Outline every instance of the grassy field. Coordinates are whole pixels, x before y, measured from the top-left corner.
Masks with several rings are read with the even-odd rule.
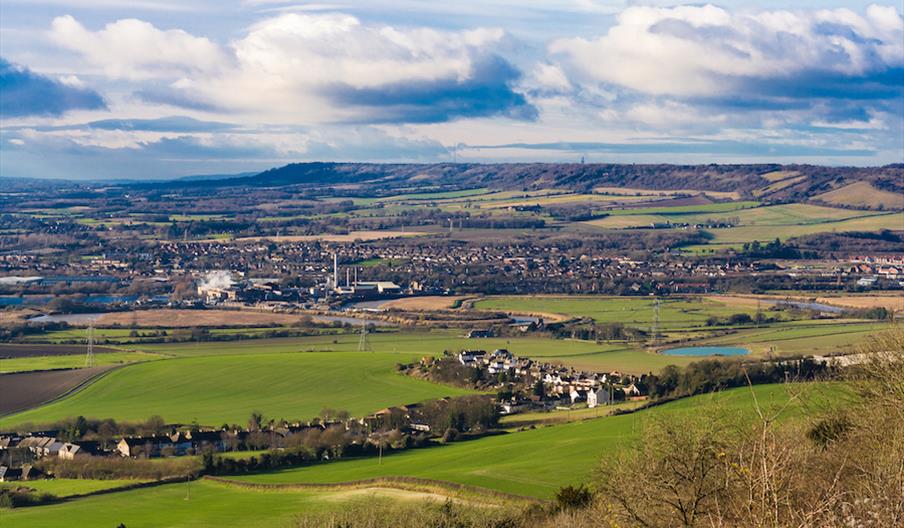
[[[654,300],[647,297],[575,296],[566,297],[544,296],[505,297],[491,297],[475,302],[475,308],[479,309],[533,313],[553,313],[571,317],[589,317],[598,323],[617,322],[648,329],[654,317]],[[723,317],[736,313],[754,314],[755,310],[748,307],[734,307],[702,297],[693,297],[679,298],[661,299],[660,304],[660,328],[664,330],[689,328],[703,326],[709,317]]]
[[[803,204],[786,204],[756,207],[756,202],[734,202],[732,203],[666,208],[645,208],[614,211],[608,217],[583,223],[599,228],[608,229],[645,228],[655,223],[679,223],[702,224],[712,219],[736,218],[737,222],[733,227],[707,230],[715,237],[707,245],[688,247],[690,251],[714,249],[736,248],[745,242],[773,240],[777,237],[783,240],[815,233],[838,231],[874,231],[884,229],[904,229],[904,213],[878,213],[874,211],[862,211]]]
[[[84,354],[77,355],[63,355],[28,357],[16,358],[0,360],[0,373],[27,372],[27,371],[61,369],[81,368],[86,366],[86,358]],[[113,352],[109,353],[94,353],[94,365],[100,366],[121,364],[158,359],[165,357],[157,354],[137,352]]]
[[[742,424],[754,418],[753,393],[762,407],[779,408],[793,399],[779,419],[795,419],[805,406],[811,412],[837,403],[839,390],[835,385],[767,385],[690,398],[633,414],[592,419],[384,456],[382,464],[374,458],[354,459],[231,478],[241,481],[272,484],[315,483],[337,483],[384,476],[411,476],[443,480],[541,498],[550,498],[559,486],[587,481],[598,459],[628,446],[636,440],[646,421],[678,413],[697,412],[723,413]],[[132,528],[147,526],[291,526],[293,517],[301,513],[342,507],[351,501],[387,499],[396,500],[441,499],[434,494],[385,489],[320,491],[285,488],[253,490],[202,480],[190,484],[180,483],[75,500],[62,504],[3,511],[4,525],[36,528],[63,526],[115,526],[121,522]]]
[[[397,500],[421,498],[428,495],[393,490],[316,492],[291,490],[283,491],[255,491],[203,480],[190,483],[171,484],[80,499],[60,504],[11,510],[0,510],[0,516],[4,527],[57,528],[63,526],[90,526],[115,527],[122,523],[129,528],[190,527],[197,528],[207,527],[240,526],[253,528],[292,527],[294,518],[301,513],[339,508],[352,501],[372,500],[376,497]]]
[[[112,417],[118,420],[144,420],[156,413],[172,423],[198,423],[215,426],[224,423],[244,424],[252,412],[260,411],[273,418],[306,419],[314,417],[325,407],[347,410],[358,417],[386,406],[415,402],[468,392],[463,390],[434,384],[396,374],[394,364],[414,360],[416,355],[401,353],[314,352],[275,353],[261,352],[256,354],[192,357],[143,363],[127,366],[109,374],[71,395],[44,406],[3,418],[0,422],[2,427],[28,422],[47,422],[71,416]]]
[[[773,354],[781,356],[794,355],[824,355],[851,352],[856,351],[857,346],[868,341],[870,337],[889,328],[891,323],[877,321],[873,322],[826,320],[822,321],[797,321],[756,329],[746,329],[730,335],[703,340],[694,344],[709,345],[737,345],[746,347],[754,354]]]
[[[22,486],[34,489],[39,493],[44,492],[49,493],[57,497],[62,498],[105,490],[119,488],[132,485],[144,481],[138,480],[118,480],[114,479],[108,480],[80,479],[50,479],[46,480],[33,480],[25,482],[0,483],[0,487],[11,487]]]
[[[405,451],[384,457],[381,465],[376,459],[345,460],[308,467],[287,469],[235,478],[243,481],[267,483],[292,483],[296,482],[327,483],[351,481],[382,476],[411,476],[444,480],[548,499],[559,486],[587,481],[598,458],[627,446],[638,434],[645,420],[677,412],[723,412],[744,421],[753,419],[754,411],[750,389],[744,388],[718,394],[695,397],[632,414],[608,417],[552,426],[427,449]],[[755,386],[754,391],[761,405],[783,404],[789,400],[788,385]],[[800,408],[795,406],[788,410],[786,416],[794,416]]]
[[[904,207],[904,196],[897,193],[881,190],[874,187],[868,182],[862,181],[846,185],[837,189],[815,196],[816,199],[833,204],[861,207],[880,207],[900,209]]]

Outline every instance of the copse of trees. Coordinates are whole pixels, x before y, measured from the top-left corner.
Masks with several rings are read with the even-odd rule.
[[[831,365],[806,358],[805,359],[770,362],[747,362],[736,359],[709,359],[690,363],[683,369],[673,365],[667,366],[658,374],[649,374],[642,377],[640,382],[653,399],[676,398],[711,392],[717,390],[754,384],[778,383],[793,380],[811,380],[829,376],[835,372]]]

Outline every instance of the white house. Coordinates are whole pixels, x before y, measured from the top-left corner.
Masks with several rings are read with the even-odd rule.
[[[588,406],[591,408],[601,405],[608,405],[610,402],[610,396],[609,392],[605,386],[596,390],[588,391],[587,396]]]

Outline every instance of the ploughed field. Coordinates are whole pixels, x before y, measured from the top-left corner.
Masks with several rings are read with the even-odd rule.
[[[13,526],[45,527],[65,525],[104,526],[108,525],[147,526],[188,525],[201,527],[231,525],[254,526],[291,526],[293,517],[300,513],[341,508],[350,502],[385,498],[393,500],[430,499],[441,500],[443,481],[544,499],[549,499],[560,486],[589,481],[599,458],[613,455],[637,440],[646,422],[679,413],[723,413],[741,425],[755,420],[754,395],[761,407],[773,410],[781,408],[780,420],[795,420],[804,408],[810,411],[835,406],[843,392],[837,384],[791,384],[758,386],[693,397],[626,415],[605,417],[385,455],[382,462],[374,458],[351,459],[242,476],[226,477],[233,482],[274,485],[267,489],[253,489],[201,479],[191,484],[180,483],[77,499],[64,503],[4,512],[4,521]],[[327,486],[378,477],[421,477],[438,481],[430,493],[393,490],[376,483],[370,490]],[[324,484],[328,487],[304,488],[297,485]],[[479,490],[471,495],[481,497]]]
[[[4,374],[0,375],[0,415],[34,407],[58,397],[88,382],[97,376],[109,370],[112,366],[99,366],[89,368]]]

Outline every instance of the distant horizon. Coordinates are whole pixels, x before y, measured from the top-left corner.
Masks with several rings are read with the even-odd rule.
[[[450,161],[428,162],[350,161],[307,160],[303,161],[292,161],[259,169],[233,173],[201,174],[193,174],[167,177],[147,178],[117,178],[83,179],[58,177],[22,176],[0,174],[0,178],[57,182],[68,182],[80,184],[94,183],[99,184],[119,183],[123,184],[162,183],[181,181],[211,181],[255,176],[275,169],[279,169],[290,165],[309,164],[363,165],[418,165],[423,166],[456,165],[582,165],[588,166],[607,165],[666,166],[739,166],[772,165],[784,167],[802,166],[838,168],[868,169],[872,168],[879,169],[904,165],[904,162],[895,162],[882,165],[857,166],[853,165],[835,165],[808,163],[788,163],[761,161],[750,163],[626,163],[601,161],[587,162],[567,162],[523,161],[510,162],[502,161]]]

